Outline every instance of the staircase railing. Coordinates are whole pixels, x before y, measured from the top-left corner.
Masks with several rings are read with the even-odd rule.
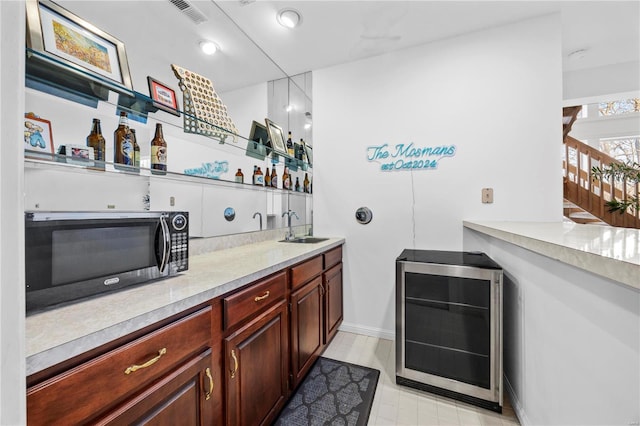
[[[605,180],[595,180],[592,173],[592,167],[601,167],[614,163],[621,163],[621,162],[568,135],[565,137],[563,166],[564,172],[564,198],[570,201],[605,222],[613,226],[636,228],[640,228],[640,216],[637,210],[629,209],[623,213],[617,212],[609,212],[605,203],[614,197],[619,200],[625,200],[633,196],[638,197],[638,182],[617,181],[612,178]]]

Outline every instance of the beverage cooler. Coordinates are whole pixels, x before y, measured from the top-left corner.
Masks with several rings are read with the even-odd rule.
[[[422,250],[404,250],[396,261],[396,383],[432,392],[500,412],[503,404],[502,379],[502,268],[482,252],[457,252]]]

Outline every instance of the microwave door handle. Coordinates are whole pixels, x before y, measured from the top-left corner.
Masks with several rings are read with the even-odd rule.
[[[163,245],[162,256],[163,256],[159,266],[158,267],[161,273],[166,267],[169,260],[170,249],[171,249],[170,245],[170,241],[169,228],[165,218],[162,215],[160,218],[160,224],[162,232],[162,241]]]

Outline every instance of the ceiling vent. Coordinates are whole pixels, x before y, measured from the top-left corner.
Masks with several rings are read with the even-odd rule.
[[[196,24],[200,24],[204,22],[208,21],[208,18],[199,10],[192,4],[188,1],[184,0],[168,0],[192,21]]]

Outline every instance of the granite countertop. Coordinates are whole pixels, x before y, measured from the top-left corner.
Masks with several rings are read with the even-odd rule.
[[[464,221],[463,225],[468,228],[524,248],[629,286],[640,290],[640,230],[636,229],[594,225],[587,225],[565,222],[538,223],[534,222],[506,222]]]
[[[87,351],[238,288],[344,243],[344,238],[331,238],[322,242],[311,244],[283,243],[276,241],[261,242],[189,257],[189,270],[174,277],[145,284],[32,315],[26,317],[26,374],[30,375]]]

